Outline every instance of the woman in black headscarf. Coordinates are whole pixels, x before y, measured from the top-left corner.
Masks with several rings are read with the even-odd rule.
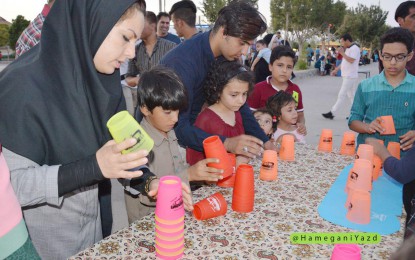
[[[143,151],[122,155],[121,151],[135,144],[135,139],[129,139],[119,144],[112,141],[105,125],[109,118],[117,112],[125,109],[125,102],[122,95],[118,68],[125,59],[134,57],[136,39],[140,37],[144,24],[145,0],[60,0],[55,3],[44,24],[40,43],[7,67],[0,75],[0,139],[3,144],[3,152],[11,171],[11,181],[23,210],[29,233],[38,252],[43,259],[62,259],[74,254],[102,238],[97,195],[97,183],[107,178],[131,178],[140,176],[142,171],[128,171],[147,162],[147,151]]]

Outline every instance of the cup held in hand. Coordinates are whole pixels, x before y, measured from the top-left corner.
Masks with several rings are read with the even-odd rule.
[[[396,133],[394,122],[392,115],[389,115],[385,116],[381,116],[381,123],[380,123],[382,127],[385,131],[380,133],[380,135],[395,135]]]
[[[210,136],[203,141],[204,152],[206,156],[206,158],[215,158],[219,159],[219,163],[209,163],[208,166],[211,167],[224,170],[223,171],[223,178],[226,178],[232,175],[233,168],[228,154],[219,136]]]
[[[144,150],[151,151],[154,145],[154,142],[148,134],[144,130],[134,118],[130,115],[128,111],[121,111],[113,116],[108,120],[107,125],[112,136],[116,143],[119,143],[129,138],[135,138],[138,142],[133,146],[121,152],[124,154],[140,150]]]

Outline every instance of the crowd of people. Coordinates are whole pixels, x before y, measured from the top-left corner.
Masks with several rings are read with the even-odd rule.
[[[267,31],[267,24],[261,13],[247,1],[233,1],[221,9],[211,31],[198,32],[195,27],[197,8],[191,0],[183,0],[175,3],[169,12],[154,13],[147,10],[145,0],[119,0],[116,5],[111,0],[51,0],[23,33],[17,44],[18,58],[0,73],[0,102],[5,109],[0,109],[0,180],[8,185],[0,185],[0,209],[0,217],[11,221],[0,221],[0,248],[4,237],[13,233],[16,239],[8,242],[10,246],[7,251],[0,251],[0,258],[25,257],[29,259],[63,259],[75,254],[110,234],[112,225],[110,179],[119,179],[124,186],[128,219],[131,223],[154,211],[159,177],[174,174],[182,179],[183,199],[186,210],[193,210],[191,193],[201,185],[221,180],[223,171],[208,166],[219,159],[204,157],[203,139],[218,134],[228,152],[236,154],[237,166],[261,155],[264,149],[279,150],[282,136],[293,135],[296,142],[306,143],[307,130],[301,88],[292,81],[298,55],[279,32],[258,38]],[[407,216],[407,238],[415,231],[415,181],[413,163],[415,132],[414,77],[415,65],[412,59],[414,46],[415,23],[408,22],[415,17],[415,1],[406,1],[397,7],[395,19],[401,27],[389,29],[382,37],[376,59],[380,61],[380,74],[359,83],[357,72],[362,53],[349,33],[340,36],[340,48],[324,51],[307,47],[307,63],[315,58],[320,75],[336,75],[341,69],[342,85],[336,103],[323,117],[331,120],[347,101],[352,105],[348,122],[350,129],[358,133],[357,143],[370,143],[381,158],[389,175],[404,184],[403,199]],[[121,152],[138,142],[133,137],[117,144],[111,137],[105,123],[115,114],[127,108],[154,141],[154,148],[150,151],[142,150],[125,154]],[[395,159],[373,139],[401,142],[403,160]],[[384,113],[391,114],[395,120],[396,135],[384,136],[379,119]],[[254,56],[246,56],[253,43],[257,47]],[[169,33],[171,20],[179,36]]]

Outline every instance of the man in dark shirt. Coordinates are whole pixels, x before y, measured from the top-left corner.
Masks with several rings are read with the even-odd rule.
[[[199,34],[184,42],[171,51],[162,59],[161,64],[171,68],[177,73],[183,82],[188,92],[188,110],[180,112],[178,124],[174,129],[181,145],[194,149],[198,151],[203,151],[202,140],[211,135],[198,128],[193,126],[197,116],[202,109],[205,99],[202,83],[208,72],[212,63],[217,57],[222,56],[228,60],[238,60],[242,54],[245,54],[255,38],[266,30],[267,26],[262,15],[251,5],[245,2],[235,1],[221,9],[212,31]],[[233,153],[247,156],[252,158],[260,154],[264,142],[266,149],[274,149],[271,143],[256,121],[246,103],[240,110],[243,120],[246,135],[229,138],[221,137],[227,150]]]
[[[179,37],[183,37],[185,41],[198,33],[195,25],[196,23],[196,14],[197,10],[195,4],[190,0],[183,0],[175,3],[172,7],[169,13],[173,22],[175,30]]]

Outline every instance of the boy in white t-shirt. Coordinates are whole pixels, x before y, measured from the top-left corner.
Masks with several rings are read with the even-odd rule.
[[[251,70],[254,71],[255,66],[259,61],[262,57],[269,65],[270,61],[271,51],[267,46],[267,45],[264,40],[258,40],[256,44],[256,48],[259,52],[252,64],[251,66]]]

